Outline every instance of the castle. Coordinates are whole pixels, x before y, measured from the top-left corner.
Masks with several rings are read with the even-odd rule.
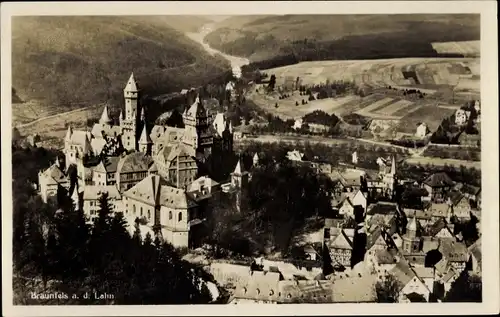
[[[233,155],[233,133],[231,124],[222,113],[210,113],[198,97],[182,114],[184,128],[156,124],[149,130],[146,121],[147,107],[142,106],[139,101],[139,88],[132,73],[124,89],[124,111],[120,112],[118,125],[114,124],[108,112],[108,106],[104,107],[101,117],[91,130],[75,130],[69,125],[64,141],[64,164],[59,159],[47,170],[39,172],[39,189],[44,202],[55,196],[61,188],[65,189],[74,202],[77,209],[82,209],[90,222],[98,217],[99,204],[98,200],[103,193],[107,193],[115,212],[121,212],[130,223],[138,221],[152,229],[164,239],[177,247],[188,247],[190,243],[190,235],[196,225],[202,222],[204,215],[203,207],[205,200],[214,198],[218,193],[219,184],[207,175],[204,168],[209,157],[213,165],[222,162],[221,157]]]

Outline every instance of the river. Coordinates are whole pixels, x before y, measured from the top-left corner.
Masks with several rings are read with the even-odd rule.
[[[214,29],[215,23],[210,23],[204,25],[199,31],[195,33],[187,32],[186,34],[189,38],[202,45],[202,46],[209,54],[214,55],[218,54],[225,58],[230,63],[233,70],[240,70],[242,66],[247,65],[250,63],[249,59],[242,57],[237,56],[229,55],[211,47],[209,44],[204,41],[205,36],[209,34]]]

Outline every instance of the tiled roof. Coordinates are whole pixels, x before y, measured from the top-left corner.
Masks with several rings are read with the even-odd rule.
[[[280,275],[279,273],[271,272],[253,271],[246,281],[237,286],[234,293],[233,297],[236,298],[248,299],[257,300],[276,301],[277,302],[280,298],[279,285]]]
[[[452,191],[448,193],[447,196],[450,200],[453,205],[456,206],[465,196],[461,193],[457,191]]]
[[[324,227],[327,228],[340,228],[344,221],[344,219],[326,218],[325,219],[325,223]]]
[[[423,238],[422,251],[425,253],[429,252],[429,251],[438,249],[439,247],[440,239],[433,237],[425,237]]]
[[[109,137],[114,137],[122,134],[122,130],[120,126],[109,125],[105,125],[100,123],[96,123],[92,128],[91,132],[94,137],[98,139],[104,137],[104,135],[108,136]]]
[[[333,285],[333,302],[338,303],[346,303],[369,302],[375,302],[374,284],[377,282],[377,274],[360,274],[359,275],[349,276],[335,277]]]
[[[105,139],[101,138],[93,138],[90,143],[92,148],[94,152],[94,154],[98,155],[100,154],[107,143]]]
[[[466,262],[468,253],[467,248],[465,244],[460,242],[445,240],[440,240],[439,251],[451,262]]]
[[[332,248],[339,249],[346,249],[350,250],[353,248],[351,238],[350,240],[346,233],[343,229],[340,234],[333,240],[330,241],[332,242],[328,245]]]
[[[207,112],[204,106],[202,101],[200,101],[199,97],[197,97],[194,103],[187,109],[186,114],[187,116],[192,117],[203,117],[207,115]]]
[[[324,280],[320,281],[308,280],[299,280],[295,281],[289,280],[284,280],[279,282],[279,292],[281,295],[281,303],[331,303],[333,299],[333,289],[331,281]]]
[[[389,264],[393,264],[396,263],[396,251],[393,249],[384,249],[380,250],[376,250],[375,256],[379,265]]]
[[[390,272],[397,280],[401,282],[403,286],[406,286],[415,276],[415,274],[408,263],[404,258],[401,258],[398,263],[397,262],[395,266]]]
[[[124,157],[120,158],[120,159],[117,165],[117,173],[140,172],[147,172],[153,161],[151,157],[140,152],[135,152],[130,154],[129,154]]]
[[[456,271],[451,267],[450,266],[447,272],[442,279],[445,283],[449,282],[458,275]]]
[[[98,165],[95,170],[98,171],[102,172],[113,173],[117,171],[119,160],[120,162],[120,157],[114,156],[108,156],[102,161]]]
[[[174,144],[180,142],[185,133],[185,129],[167,126],[163,126],[155,125],[152,129],[150,136],[152,142],[157,143],[167,144],[171,143]]]
[[[159,201],[160,191],[160,186],[166,186],[166,181],[158,175],[150,175],[145,178],[134,186],[125,192],[124,195],[129,198],[135,199],[148,204],[154,206],[158,205]]]
[[[447,174],[443,172],[438,172],[440,173],[435,173],[430,176],[426,179],[425,179],[423,183],[432,187],[441,187],[452,186],[455,184]]]
[[[468,248],[468,252],[475,258],[478,263],[479,269],[481,269],[482,265],[482,251],[481,246],[482,248],[481,239],[480,237],[477,241]]]
[[[90,186],[88,185],[84,187],[83,194],[83,199],[86,200],[96,200],[104,193],[108,193],[108,195],[109,199],[113,199],[117,200],[122,198],[116,186],[112,185],[108,186]]]
[[[423,279],[429,278],[433,278],[434,276],[434,272],[433,268],[429,267],[428,267],[417,266],[413,268],[413,270],[418,278]]]
[[[429,209],[428,210],[433,217],[446,217],[449,209],[449,205],[446,203],[432,203]]]
[[[171,144],[166,146],[156,155],[155,159],[158,160],[163,163],[168,163],[180,156],[191,156],[195,153],[191,153],[192,151],[185,145],[181,143],[177,143],[175,144]]]
[[[196,203],[191,199],[188,196],[184,190],[169,186],[162,185],[161,188],[159,204],[168,207],[176,209],[187,209],[196,206]]]
[[[447,228],[447,223],[445,219],[443,218],[439,218],[439,219],[430,226],[429,226],[427,230],[427,234],[432,237],[436,236],[443,228]]]
[[[395,203],[379,202],[377,203],[369,206],[367,210],[367,215],[373,215],[377,214],[382,215],[393,214],[397,213],[397,206]]]
[[[53,185],[67,182],[68,180],[66,176],[62,170],[55,164],[53,164],[53,165],[43,172],[42,175],[47,180],[47,184],[49,185]]]
[[[448,266],[449,262],[444,256],[434,267],[435,267],[436,271],[442,275],[446,273],[448,269],[449,265]]]
[[[462,193],[470,195],[478,195],[482,188],[474,186],[468,184],[464,184],[461,189]]]
[[[150,175],[125,192],[124,195],[129,198],[141,201],[150,205],[156,206],[160,205],[176,209],[187,209],[196,206],[196,203],[189,199],[184,190],[169,186],[167,182],[164,179],[157,175]]]

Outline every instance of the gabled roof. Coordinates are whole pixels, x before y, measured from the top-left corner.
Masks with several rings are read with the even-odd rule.
[[[396,214],[397,212],[397,206],[395,203],[377,202],[379,203],[373,204],[369,207],[367,211],[367,215],[375,215],[377,214],[381,215]]]
[[[447,239],[441,239],[438,251],[439,250],[443,255],[445,257],[451,262],[466,262],[468,258],[468,252],[467,248],[465,244],[461,242],[452,241]]]
[[[443,217],[443,218],[447,216],[449,208],[449,205],[446,203],[432,203],[430,206],[430,208],[428,210],[433,217]]]
[[[353,246],[352,245],[352,241],[350,240],[345,232],[345,230],[342,230],[340,234],[330,243],[330,247],[332,248],[339,249],[345,249],[352,250]]]
[[[440,173],[435,173],[430,176],[426,179],[425,179],[423,183],[430,186],[434,188],[439,187],[444,187],[453,186],[454,184],[453,180],[444,172],[438,172]]]
[[[430,278],[434,278],[434,272],[433,268],[429,267],[428,267],[417,266],[413,268],[413,270],[418,278],[422,279],[421,280]]]
[[[112,199],[121,199],[121,196],[116,186],[112,185],[108,186],[90,186],[88,185],[84,187],[83,192],[83,199],[86,200],[98,200],[100,196],[104,193],[107,193],[109,198]]]
[[[333,298],[332,286],[332,282],[327,280],[284,280],[279,282],[279,293],[281,293],[281,303],[331,303]]]
[[[140,152],[135,152],[130,154],[129,154],[124,157],[120,158],[120,159],[117,165],[117,173],[139,172],[143,172],[141,171],[147,172],[153,161],[151,157]]]
[[[145,178],[134,186],[125,192],[124,191],[124,196],[146,203],[152,206],[158,205],[159,199],[160,190],[160,186],[166,185],[166,181],[158,175],[150,175]]]
[[[376,274],[360,274],[359,275],[349,276],[343,276],[340,278],[335,278],[333,286],[333,302],[338,303],[348,303],[371,302],[375,302],[376,297],[374,293],[374,285],[378,279]]]
[[[378,250],[375,252],[375,256],[379,265],[382,265],[395,264],[397,260],[396,257],[397,255],[395,250],[393,249],[380,249],[382,250]]]
[[[468,184],[464,184],[461,189],[462,193],[470,195],[477,195],[480,193],[481,189],[480,187],[473,186]]]
[[[447,229],[453,237],[453,234],[448,227],[446,220],[444,218],[440,218],[428,228],[428,235],[432,237],[436,236],[442,229]]]
[[[407,261],[402,257],[401,257],[394,267],[390,272],[396,279],[402,283],[403,287],[405,286],[416,276],[414,272]]]
[[[192,105],[189,107],[185,113],[187,116],[192,117],[203,117],[207,116],[207,112],[202,102],[203,101],[200,101],[199,97],[197,97]]]
[[[55,164],[53,164],[53,165],[43,172],[42,175],[46,180],[48,185],[54,185],[67,182],[69,180],[68,179],[62,170]]]
[[[280,298],[279,293],[279,286],[280,274],[273,272],[253,271],[250,276],[239,285],[238,284],[234,293],[234,298],[240,298],[258,300],[274,301],[277,302]]]
[[[469,254],[475,258],[478,264],[479,269],[483,268],[482,267],[482,247],[481,238],[479,238],[475,243],[470,246],[469,246],[468,250]]]

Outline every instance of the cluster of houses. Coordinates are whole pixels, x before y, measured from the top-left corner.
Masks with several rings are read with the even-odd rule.
[[[455,224],[469,222],[472,214],[477,215],[480,209],[480,189],[473,186],[456,184],[444,173],[434,173],[421,182],[401,181],[397,179],[397,164],[395,158],[378,158],[379,171],[370,173],[354,166],[334,169],[326,164],[304,161],[304,154],[294,150],[287,153],[288,159],[297,163],[309,164],[332,178],[338,186],[332,196],[333,215],[325,219],[324,227],[316,237],[318,241],[310,241],[302,246],[307,259],[271,261],[260,258],[252,265],[221,263],[210,263],[207,268],[219,283],[231,291],[230,304],[251,303],[346,303],[377,302],[375,285],[392,275],[399,285],[399,302],[442,300],[460,274],[466,269],[472,274],[481,275],[481,238],[468,247],[464,242],[461,233],[456,233]],[[408,206],[395,201],[395,186],[419,192],[420,207]],[[374,193],[382,193],[375,202],[372,198]],[[353,153],[353,162],[357,162],[357,155]]]
[[[56,162],[46,170],[39,172],[38,186],[42,199],[46,202],[52,197],[56,197],[62,192],[72,198],[76,208],[82,210],[90,222],[96,219],[100,208],[99,199],[105,192],[115,212],[122,212],[133,228],[137,221],[148,230],[177,247],[187,247],[191,245],[191,239],[197,227],[204,219],[204,206],[207,200],[216,199],[222,186],[202,170],[209,156],[216,165],[223,157],[233,155],[233,137],[232,126],[222,113],[210,114],[198,98],[183,113],[184,128],[177,128],[164,125],[156,125],[149,129],[145,121],[146,108],[139,105],[139,89],[132,73],[124,89],[125,111],[120,113],[118,125],[113,124],[106,106],[98,123],[93,126],[91,130],[79,131],[69,127],[64,141],[64,158],[57,158]],[[233,185],[242,183],[237,179],[242,176],[237,173],[232,176],[233,180],[226,188],[226,192],[236,190]]]

